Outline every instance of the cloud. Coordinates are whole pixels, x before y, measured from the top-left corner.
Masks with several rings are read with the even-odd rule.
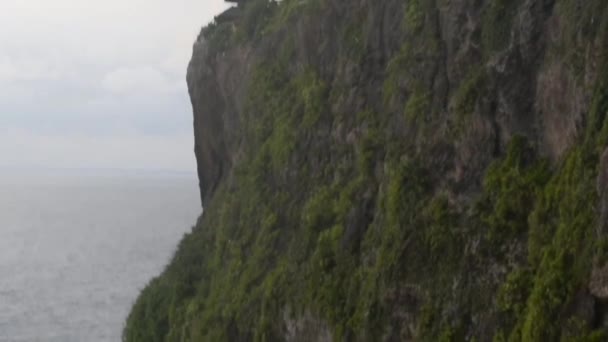
[[[16,78],[19,73],[19,72],[16,66],[6,57],[0,57],[0,82],[7,82],[7,83],[12,81]]]
[[[150,67],[134,67],[132,68],[121,68],[108,73],[104,78],[102,82],[103,88],[115,93],[123,93],[156,94],[176,92],[184,89],[182,86],[183,81],[171,80],[163,73],[157,69]]]
[[[194,163],[192,153],[192,115],[185,85],[185,73],[194,41],[201,27],[227,6],[222,0],[113,0],[97,1],[67,0],[2,0],[0,40],[0,137],[2,160],[17,163],[69,164],[73,167],[91,167],[95,165],[142,168],[169,167],[192,169]],[[101,161],[94,156],[104,156]]]
[[[17,59],[6,56],[0,56],[0,84],[6,84],[15,82],[49,80],[61,78],[61,72],[48,63],[48,61],[37,59]]]

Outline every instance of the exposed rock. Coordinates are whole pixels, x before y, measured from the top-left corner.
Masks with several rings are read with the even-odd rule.
[[[331,330],[326,323],[309,313],[301,315],[296,318],[292,317],[290,313],[286,309],[283,319],[286,326],[285,342],[306,342],[310,341],[327,342],[333,341]]]
[[[608,227],[608,149],[598,156],[608,142],[608,84],[601,81],[608,73],[608,4],[603,0],[356,0],[285,0],[278,2],[251,0],[225,14],[203,31],[195,44],[187,81],[194,111],[195,146],[204,216],[182,244],[164,274],[148,287],[135,306],[125,330],[126,340],[212,341],[333,341],[503,340],[550,341],[605,336],[608,293],[608,266],[593,266],[606,255],[595,241],[605,239]]]
[[[589,284],[589,290],[592,295],[597,298],[604,301],[608,301],[608,264],[601,266],[597,266],[593,268]]]
[[[608,148],[603,151],[603,152],[600,158],[599,166],[599,170],[597,180],[597,191],[599,195],[599,200],[598,205],[599,215],[598,230],[597,235],[598,239],[605,237],[608,233]]]

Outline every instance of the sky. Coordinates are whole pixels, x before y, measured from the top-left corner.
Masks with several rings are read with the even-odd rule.
[[[228,6],[221,0],[122,0],[87,1],[77,0],[0,0],[0,168],[13,168],[128,169],[194,171],[196,166],[193,151],[192,112],[185,81],[185,73],[192,50],[192,44],[202,27]]]

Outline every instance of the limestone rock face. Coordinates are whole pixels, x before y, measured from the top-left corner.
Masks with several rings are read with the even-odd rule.
[[[535,142],[543,154],[557,161],[581,133],[584,116],[589,110],[591,97],[587,90],[596,83],[600,41],[580,41],[580,74],[575,74],[566,60],[567,56],[554,55],[551,50],[563,47],[562,37],[567,28],[562,13],[556,13],[554,0],[537,0],[515,1],[516,5],[505,5],[505,18],[494,18],[504,27],[492,28],[486,17],[492,5],[467,1],[415,1],[425,13],[421,20],[424,26],[417,33],[401,29],[408,25],[403,13],[403,2],[387,0],[374,2],[360,1],[353,4],[338,0],[327,0],[322,14],[314,16],[300,15],[280,30],[257,40],[219,51],[210,47],[207,39],[202,34],[195,44],[193,57],[188,70],[188,83],[194,109],[196,147],[203,200],[214,190],[221,176],[228,173],[238,149],[238,131],[252,65],[277,57],[277,47],[290,38],[295,51],[291,63],[292,71],[308,66],[314,67],[328,84],[350,88],[350,93],[334,99],[333,110],[357,112],[366,107],[379,105],[383,99],[382,92],[389,63],[400,53],[404,42],[411,41],[411,75],[405,75],[398,82],[400,93],[396,95],[394,110],[405,101],[415,84],[429,89],[430,110],[439,116],[437,131],[426,137],[429,142],[436,142],[453,119],[454,96],[460,86],[471,78],[476,66],[484,70],[483,91],[469,109],[472,117],[463,138],[451,143],[457,147],[451,161],[456,182],[478,179],[490,160],[503,149],[514,134],[523,134]],[[365,61],[344,59],[341,54],[353,49],[336,28],[355,18],[362,21],[358,38],[365,57]],[[497,36],[484,37],[485,30],[498,30]],[[407,132],[415,127],[406,127],[402,135],[411,136],[418,132]],[[231,20],[238,20],[231,10]],[[351,132],[336,133],[348,136]]]
[[[589,288],[592,295],[604,301],[608,300],[608,265],[602,267],[598,267],[594,268],[591,276]]]
[[[166,271],[143,291],[126,324],[125,339],[129,341],[512,341],[605,340],[608,285],[604,261],[608,259],[608,119],[608,1],[597,0],[250,0],[225,13],[203,30],[195,42],[187,78],[194,116],[195,149],[204,215],[181,244]]]
[[[597,233],[598,239],[604,237],[608,232],[608,163],[608,149],[605,149],[601,155],[599,165],[599,171],[597,179],[597,190],[599,197],[598,206],[599,214],[598,231]]]
[[[237,117],[238,113],[243,110],[244,94],[246,87],[246,58],[247,52],[243,50],[236,51],[229,55],[218,55],[209,48],[208,43],[202,35],[193,47],[193,56],[188,68],[187,81],[194,112],[195,153],[198,163],[198,170],[202,202],[205,205],[219,184],[220,180],[231,170],[235,151],[239,124]]]

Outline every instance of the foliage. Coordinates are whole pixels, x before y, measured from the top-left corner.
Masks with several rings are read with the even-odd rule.
[[[440,169],[458,158],[452,153],[434,153],[447,143],[456,150],[459,142],[441,136],[442,129],[451,122],[442,111],[453,112],[461,124],[471,119],[492,96],[493,77],[488,66],[474,67],[445,94],[448,103],[436,104],[440,85],[432,62],[442,59],[436,12],[432,1],[416,0],[405,1],[401,31],[402,44],[373,75],[374,84],[356,86],[335,80],[335,74],[352,73],[297,58],[294,22],[326,6],[324,1],[285,0],[279,3],[257,0],[248,2],[235,30],[215,23],[202,32],[217,54],[236,44],[249,44],[270,36],[273,58],[264,55],[248,66],[246,97],[238,118],[239,150],[230,156],[234,162],[193,231],[185,237],[162,276],[151,281],[135,303],[124,332],[124,341],[281,341],[287,328],[303,326],[311,316],[318,327],[326,327],[335,340],[376,340],[407,338],[425,341],[451,341],[474,340],[477,321],[486,320],[495,323],[494,341],[599,341],[605,336],[588,322],[568,312],[568,306],[587,282],[593,260],[603,253],[595,239],[598,154],[608,143],[606,63],[601,65],[580,141],[553,164],[541,157],[535,142],[517,134],[502,139],[493,160],[482,160],[478,177],[463,190],[452,172]],[[512,22],[520,1],[493,0],[484,3],[481,33],[481,53],[485,58],[503,50],[509,42]],[[336,35],[341,44],[336,60],[352,68],[364,67],[365,56],[371,56],[364,32],[366,23],[336,19]],[[424,122],[439,131],[424,131],[420,143],[404,132]],[[584,24],[583,33],[602,38],[603,30]],[[568,23],[596,18],[585,10]],[[557,5],[560,12],[575,1],[559,0]],[[368,14],[361,5],[355,16]],[[605,8],[594,2],[597,11]]]
[[[487,77],[486,72],[483,67],[479,67],[470,72],[458,88],[452,100],[453,102],[454,110],[458,119],[462,120],[474,113],[478,102],[486,93],[486,87]]]
[[[411,0],[406,3],[405,15],[404,22],[407,29],[414,33],[418,31],[423,27],[425,14],[422,9],[421,0]]]
[[[528,225],[528,217],[541,187],[547,182],[550,174],[546,161],[534,161],[533,152],[523,137],[517,136],[511,140],[505,159],[490,166],[487,172],[484,182],[484,189],[486,193],[481,205],[486,206],[486,214],[482,214],[482,220],[488,228],[491,242],[495,240],[497,244],[527,231]]]
[[[556,323],[559,310],[576,291],[580,281],[588,275],[593,253],[594,230],[589,228],[595,224],[595,209],[587,204],[596,202],[596,196],[594,184],[595,170],[586,163],[585,153],[579,150],[574,150],[570,155],[560,173],[556,175],[547,186],[543,195],[548,197],[547,202],[552,214],[557,216],[555,234],[549,243],[543,247],[539,265],[533,265],[538,267],[533,288],[527,304],[527,310],[522,329],[522,338],[527,341],[535,341],[539,339],[552,339],[558,336],[560,328]],[[531,239],[531,243],[540,243]],[[542,247],[534,246],[535,250]]]
[[[204,39],[208,42],[210,50],[219,52],[228,49],[232,45],[235,38],[233,32],[232,26],[228,23],[219,23],[213,22],[202,30],[201,35]],[[199,36],[199,40],[201,39]]]
[[[253,0],[245,2],[242,17],[242,19],[238,21],[237,30],[237,36],[239,41],[243,42],[254,39],[264,34],[266,28],[271,22],[277,10],[277,4],[275,1],[267,0]]]
[[[482,42],[484,51],[491,53],[506,48],[511,41],[511,36],[512,23],[514,19],[516,11],[521,1],[517,0],[489,0],[484,9],[482,32]]]
[[[423,118],[427,115],[430,110],[430,100],[431,102],[430,94],[420,90],[418,90],[413,92],[407,102],[405,107],[404,112],[405,117],[408,122],[415,122]]]
[[[289,22],[295,18],[299,18],[304,13],[313,15],[318,12],[324,9],[326,4],[325,0],[307,0],[303,1],[299,0],[281,0],[278,9],[278,13],[274,15],[265,28],[264,33],[273,33],[285,27]]]

